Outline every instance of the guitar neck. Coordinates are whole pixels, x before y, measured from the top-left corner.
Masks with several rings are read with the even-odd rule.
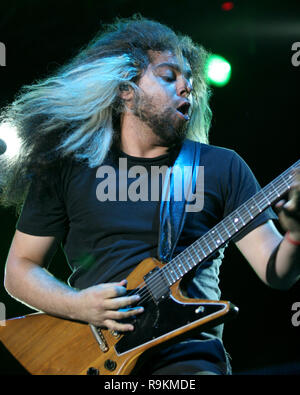
[[[300,164],[300,160],[258,192],[216,225],[209,231],[188,247],[162,268],[165,279],[170,286],[183,277],[189,271],[215,253],[218,249],[229,241],[233,237],[237,235],[256,217],[270,206],[289,190],[293,182],[293,177],[292,173],[294,169],[299,168]]]

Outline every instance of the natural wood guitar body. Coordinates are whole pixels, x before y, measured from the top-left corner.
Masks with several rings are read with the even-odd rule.
[[[13,356],[20,362],[29,373],[36,375],[46,374],[51,375],[83,375],[89,372],[98,372],[104,375],[126,375],[131,373],[141,355],[147,350],[178,336],[199,326],[226,315],[233,307],[230,302],[220,301],[212,301],[191,299],[184,297],[180,291],[178,282],[171,287],[171,294],[179,302],[178,307],[184,309],[185,304],[191,304],[194,310],[201,303],[221,304],[222,308],[214,314],[191,323],[187,323],[183,327],[140,345],[130,351],[118,354],[115,349],[115,345],[126,336],[122,334],[118,337],[109,330],[101,330],[108,347],[107,353],[102,351],[89,325],[55,317],[42,313],[37,313],[18,318],[7,320],[5,326],[0,327],[0,339]],[[136,289],[143,281],[144,276],[155,268],[162,267],[161,263],[154,259],[150,258],[141,262],[138,266],[128,277],[128,289]],[[171,320],[172,316],[164,316],[165,321]],[[144,312],[139,319],[143,320]],[[88,370],[92,367],[96,370]]]

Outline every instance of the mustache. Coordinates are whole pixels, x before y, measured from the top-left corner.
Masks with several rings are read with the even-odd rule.
[[[171,106],[158,107],[158,105],[153,102],[153,98],[146,95],[138,93],[135,97],[132,110],[132,113],[145,123],[158,138],[158,145],[168,147],[180,145],[187,135],[188,129],[188,122],[179,118],[176,112],[176,108]]]

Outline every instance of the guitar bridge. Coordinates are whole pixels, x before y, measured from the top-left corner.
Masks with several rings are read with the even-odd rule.
[[[100,347],[101,351],[105,353],[106,352],[110,349],[109,348],[105,339],[103,335],[100,327],[96,327],[96,326],[90,324],[89,327],[90,325],[91,330],[97,341]]]

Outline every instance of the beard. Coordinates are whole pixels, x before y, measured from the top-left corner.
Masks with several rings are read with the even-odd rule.
[[[134,115],[136,116],[150,127],[153,132],[158,138],[158,145],[168,147],[176,146],[181,144],[187,135],[188,123],[184,120],[180,119],[176,114],[176,110],[172,107],[168,107],[158,108],[153,104],[153,100],[144,94],[136,96],[132,110]]]

